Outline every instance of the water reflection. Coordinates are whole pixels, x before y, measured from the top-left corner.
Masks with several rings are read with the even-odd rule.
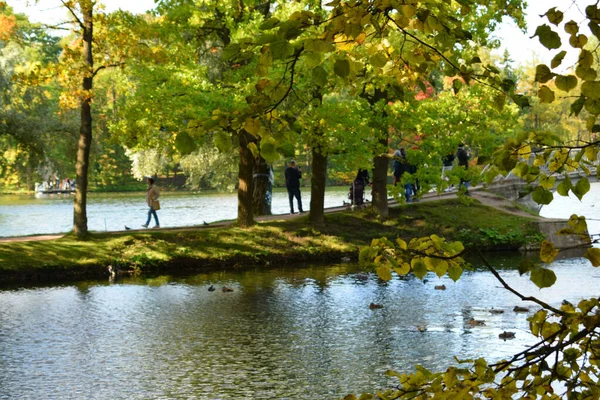
[[[348,393],[381,388],[392,383],[382,374],[388,369],[411,372],[417,363],[437,371],[454,362],[452,356],[502,358],[521,350],[533,340],[528,334],[527,316],[533,312],[518,314],[511,311],[520,302],[515,296],[502,289],[489,273],[479,270],[468,272],[458,283],[428,275],[426,283],[413,278],[397,279],[383,284],[372,273],[367,280],[358,279],[356,266],[346,264],[327,267],[282,268],[201,274],[182,278],[158,277],[123,280],[114,284],[89,282],[70,286],[0,291],[0,398],[36,399],[40,398],[89,399],[201,398],[206,399],[338,398]],[[600,272],[583,259],[558,261],[553,267],[559,278],[556,287],[541,291],[511,268],[502,269],[502,274],[515,288],[556,305],[564,298],[574,301],[597,294]],[[504,330],[516,331],[516,339],[504,342],[497,335]],[[473,327],[467,322],[471,318],[485,320],[485,326]],[[384,309],[370,310],[370,302],[385,304]],[[510,260],[494,259],[495,264],[513,264]],[[235,289],[230,294],[219,290],[225,285]],[[506,310],[503,314],[490,314],[490,308]],[[446,284],[446,291],[435,290],[434,285]],[[208,292],[209,285],[214,283],[218,291]]]

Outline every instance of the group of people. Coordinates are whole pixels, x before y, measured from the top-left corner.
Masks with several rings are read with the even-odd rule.
[[[301,167],[292,159],[285,171],[285,177],[290,209],[290,214],[295,214],[294,199],[296,199],[298,211],[304,213],[301,196],[300,185],[302,174]],[[159,199],[160,195],[159,189],[155,185],[154,179],[147,178],[146,202],[149,208],[146,222],[142,227],[147,228],[154,217],[155,223],[154,229],[160,227],[156,211],[160,209]],[[409,163],[405,148],[401,148],[394,153],[393,173],[395,186],[402,181],[404,174],[414,174],[418,171],[416,165]],[[370,184],[368,171],[360,168],[351,186],[349,195],[352,205],[362,206],[364,202],[364,189]],[[456,153],[449,153],[443,160],[442,179],[446,179],[446,175],[453,167],[456,159],[458,166],[468,169],[468,165],[470,156],[464,145],[460,144]],[[416,177],[404,182],[404,194],[407,202],[414,201],[414,197],[420,188],[419,181]],[[459,189],[464,186],[466,195],[470,195],[468,189],[469,181],[461,177]]]
[[[450,153],[445,156],[442,161],[442,180],[448,180],[447,174],[453,169],[456,160],[459,167],[468,170],[469,164],[470,154],[465,148],[464,144],[460,143],[456,153]],[[401,181],[404,174],[414,174],[418,171],[416,165],[409,163],[405,148],[401,148],[394,153],[393,176],[394,174],[394,187]],[[404,179],[405,196],[406,202],[411,202],[419,189],[419,180],[415,177],[408,180]],[[465,195],[470,196],[468,188],[470,182],[463,177],[460,177],[459,192],[463,186]]]
[[[75,189],[75,180],[70,180],[68,177],[64,179],[55,178],[42,182],[41,184],[37,183],[35,184],[36,188],[36,192],[41,191],[65,191],[69,190],[70,191]]]

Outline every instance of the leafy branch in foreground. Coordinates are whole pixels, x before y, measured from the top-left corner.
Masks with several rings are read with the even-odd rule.
[[[444,372],[432,372],[418,365],[414,374],[401,374],[394,371],[387,371],[386,375],[399,379],[395,387],[373,393],[365,393],[358,397],[352,394],[344,398],[348,400],[361,399],[489,398],[496,399],[524,398],[531,399],[599,399],[600,392],[600,298],[593,298],[580,301],[576,306],[566,300],[557,308],[533,296],[526,296],[509,285],[495,268],[479,253],[482,262],[503,287],[524,301],[530,301],[542,307],[528,319],[531,333],[538,341],[510,358],[490,363],[483,358],[464,360],[456,358],[457,366],[451,366]],[[359,258],[361,264],[374,268],[381,280],[391,280],[393,270],[400,276],[412,273],[421,279],[430,271],[441,277],[447,274],[456,282],[466,265],[461,256],[465,249],[460,242],[449,243],[434,234],[428,237],[414,238],[407,243],[399,238],[395,243],[385,238],[373,240],[371,245],[361,250]],[[531,271],[530,278],[539,288],[551,286],[556,280],[554,272],[544,266],[531,263],[526,268],[520,265],[521,274]],[[540,251],[540,259],[545,263],[552,262],[558,252],[550,242],[544,242]],[[586,256],[595,268],[600,265],[599,249],[588,249]],[[587,229],[585,220],[574,215],[570,220],[570,225],[573,230]]]

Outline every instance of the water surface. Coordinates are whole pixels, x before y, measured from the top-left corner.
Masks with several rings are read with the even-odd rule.
[[[367,280],[361,280],[354,265],[340,265],[208,273],[180,278],[165,276],[116,282],[86,282],[74,285],[0,290],[0,398],[5,399],[313,399],[337,399],[348,393],[380,389],[394,383],[383,375],[388,368],[407,373],[417,364],[439,371],[454,363],[453,356],[499,359],[516,353],[532,342],[526,319],[537,307],[532,306],[528,314],[513,313],[514,305],[525,305],[500,286],[490,273],[480,270],[468,272],[457,283],[429,275],[425,283],[415,278],[397,279],[385,284],[371,274]],[[513,269],[517,259],[504,256],[492,259],[512,286],[557,306],[563,298],[574,301],[599,294],[600,270],[592,268],[588,261],[580,258],[555,262],[553,268],[559,277],[557,286],[541,291]],[[516,332],[516,340],[502,341],[497,336],[505,330]],[[469,318],[485,320],[485,326],[470,327]],[[384,309],[369,310],[370,302],[384,304]],[[506,310],[503,314],[490,314],[490,308]],[[225,285],[235,290],[227,294],[219,290]],[[445,292],[433,287],[445,283]],[[218,289],[209,293],[211,283]]]
[[[0,237],[69,232],[73,227],[73,195],[60,196],[56,195],[37,198],[33,196],[0,196]],[[203,193],[164,193],[161,197],[161,208],[158,212],[159,220],[162,227],[172,227],[191,226],[223,220],[233,220],[237,218],[237,193]],[[115,231],[124,230],[125,226],[139,228],[146,221],[148,208],[145,202],[145,193],[90,193],[88,199],[88,228],[92,231]],[[342,206],[347,199],[348,187],[332,187],[327,190],[325,198],[325,207]],[[274,214],[285,214],[290,212],[287,192],[279,190],[273,193],[272,210]],[[310,188],[303,188],[302,197],[304,211],[310,210]],[[294,209],[298,211],[295,200]],[[150,225],[154,225],[153,219]]]

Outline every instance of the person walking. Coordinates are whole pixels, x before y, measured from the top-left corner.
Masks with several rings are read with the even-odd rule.
[[[295,196],[298,204],[298,209],[300,213],[304,212],[303,210],[301,197],[300,186],[300,181],[302,174],[300,167],[296,166],[296,162],[293,160],[291,160],[288,167],[285,170],[286,187],[288,192],[289,201],[290,207],[290,214],[294,214],[294,209],[293,200]]]
[[[151,221],[152,216],[154,216],[155,224],[154,228],[160,228],[160,226],[156,211],[160,209],[160,203],[159,201],[160,193],[158,189],[154,184],[154,178],[148,178],[147,181],[148,187],[146,193],[146,202],[149,207],[147,220],[145,224],[141,225],[147,229]]]
[[[464,167],[465,171],[468,170],[468,166],[470,156],[466,149],[464,148],[464,144],[460,143],[458,147],[456,154],[456,158],[458,159],[458,167]],[[470,196],[471,195],[468,189],[469,181],[461,177],[459,187],[459,192],[462,186],[466,187],[465,188],[465,195]]]
[[[448,154],[442,158],[442,164],[443,162],[441,178],[444,181],[449,181],[449,178],[447,176],[453,168],[455,158],[455,154],[451,153]],[[444,190],[445,192],[449,192],[453,189],[453,184],[450,184],[449,187]]]

